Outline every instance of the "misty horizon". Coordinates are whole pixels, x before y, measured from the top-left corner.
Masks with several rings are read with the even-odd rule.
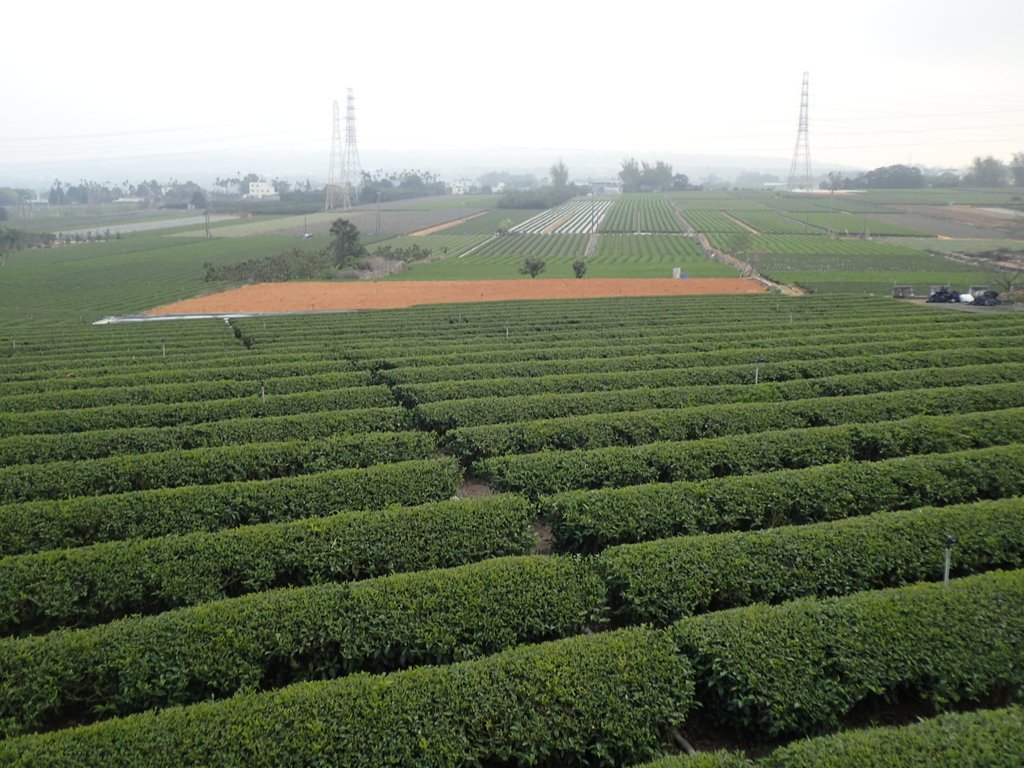
[[[1007,0],[979,0],[968,8],[951,0],[859,3],[856,11],[804,0],[773,6],[750,2],[695,7],[638,1],[623,16],[576,2],[554,4],[525,0],[494,20],[463,0],[380,8],[356,5],[333,10],[300,1],[270,15],[243,4],[184,1],[154,16],[123,0],[86,4],[57,0],[44,6],[18,3],[7,10],[9,60],[19,62],[16,72],[0,81],[5,116],[0,125],[0,184],[44,188],[56,178],[99,182],[172,177],[207,184],[216,177],[253,172],[268,178],[326,180],[331,142],[332,102],[353,88],[362,168],[421,168],[451,180],[489,171],[540,173],[561,158],[576,178],[608,177],[623,159],[664,160],[690,176],[744,171],[787,174],[796,138],[802,73],[810,72],[809,143],[813,169],[855,171],[897,164],[964,170],[977,155],[1007,160],[1024,148],[1024,56],[1017,37],[1024,24],[1024,4]]]

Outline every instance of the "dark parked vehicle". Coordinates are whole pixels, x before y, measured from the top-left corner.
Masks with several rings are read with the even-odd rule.
[[[942,287],[931,293],[927,300],[930,303],[960,303],[960,297],[958,293],[950,288],[946,287]]]

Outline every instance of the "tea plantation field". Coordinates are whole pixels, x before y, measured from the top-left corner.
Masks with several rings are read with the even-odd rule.
[[[0,335],[0,764],[15,766],[819,766],[1019,766],[1024,760],[1020,703],[1024,648],[1024,318],[1017,314],[963,314],[863,297],[764,296],[453,305],[373,312],[93,326],[6,322]],[[951,546],[950,582],[943,586],[945,547]],[[665,232],[650,243],[694,240]],[[699,756],[671,755],[692,744]]]

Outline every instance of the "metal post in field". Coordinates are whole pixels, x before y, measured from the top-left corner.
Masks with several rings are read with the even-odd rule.
[[[944,561],[944,573],[943,582],[944,586],[948,587],[951,567],[951,559],[952,547],[957,543],[957,539],[952,536],[947,536],[945,540]]]

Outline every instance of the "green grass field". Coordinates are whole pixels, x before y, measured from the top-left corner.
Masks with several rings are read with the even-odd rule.
[[[737,277],[736,270],[705,257],[693,238],[670,235],[599,235],[594,253],[588,258],[585,253],[589,237],[585,235],[517,235],[492,239],[463,256],[451,255],[436,262],[412,265],[408,270],[391,278],[403,280],[519,279],[524,276],[519,270],[527,257],[541,258],[547,263],[541,278],[574,278],[573,263],[582,259],[587,265],[586,277],[613,278],[637,278],[672,277],[672,268],[677,267],[690,277]],[[421,240],[430,240],[436,236],[429,236]]]
[[[256,257],[273,255],[300,243],[292,238],[266,237],[241,239],[231,238],[200,239],[156,234],[135,234],[116,240],[18,252],[11,254],[0,279],[0,324],[89,323],[108,315],[132,313],[188,297],[225,288],[224,284],[203,282],[203,265],[208,262],[217,265],[235,263]]]
[[[978,205],[1012,204],[1011,190],[946,190],[876,191],[857,195],[798,197],[775,192],[694,192],[622,196],[603,226],[623,230],[617,234],[599,234],[593,255],[586,256],[588,235],[521,235],[492,238],[502,222],[519,223],[538,211],[495,208],[498,196],[455,196],[394,204],[381,211],[382,234],[376,236],[376,211],[362,210],[351,214],[371,252],[383,246],[404,247],[416,245],[432,250],[434,262],[417,264],[392,280],[518,279],[525,257],[538,257],[548,262],[542,278],[573,277],[572,262],[585,259],[589,277],[669,277],[674,266],[694,278],[735,275],[733,269],[704,258],[694,239],[677,234],[636,235],[636,229],[673,230],[680,226],[675,211],[716,246],[730,253],[737,237],[750,239],[746,250],[759,270],[779,282],[798,284],[817,292],[883,293],[894,284],[910,284],[923,293],[929,286],[948,284],[958,288],[992,282],[992,274],[941,257],[925,250],[975,252],[1000,247],[1024,247],[1024,242],[981,237],[977,240],[899,237],[833,239],[801,234],[827,224],[830,206],[834,228],[862,227],[866,221],[872,234],[913,232],[891,215],[887,224],[873,221],[870,214],[891,212],[889,204],[953,202]],[[168,227],[154,232],[126,234],[120,239],[11,254],[0,272],[0,322],[90,322],[107,315],[136,312],[176,300],[230,286],[203,282],[203,264],[223,265],[276,254],[291,248],[318,249],[328,246],[327,226],[342,213],[330,212],[296,216],[278,216],[212,223],[212,241],[197,226]],[[172,221],[195,212],[180,211],[126,210],[117,206],[68,206],[36,209],[25,221],[31,230],[103,229],[124,222]],[[473,216],[430,235],[409,238],[408,233],[467,216]],[[21,226],[19,211],[13,208],[7,225]],[[319,234],[311,241],[300,238],[305,226]],[[741,222],[761,231],[779,234],[752,235]]]
[[[7,206],[8,218],[5,225],[32,232],[57,232],[92,229],[98,233],[105,229],[119,226],[201,216],[203,211],[171,209],[151,209],[132,204],[109,204],[111,205]]]

